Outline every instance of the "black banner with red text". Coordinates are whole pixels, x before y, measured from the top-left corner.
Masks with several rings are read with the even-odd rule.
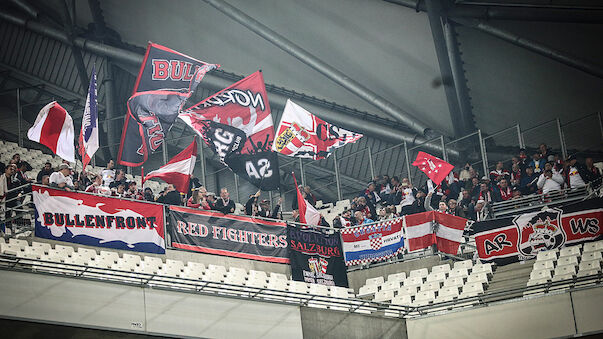
[[[287,230],[285,222],[276,222],[253,218],[210,211],[206,211],[174,206],[170,206],[170,222],[169,232],[172,246],[176,248],[184,249],[198,252],[279,263],[290,263],[287,249]]]
[[[472,227],[475,238],[478,254],[482,262],[493,262],[502,265],[535,258],[538,252],[548,250],[557,249],[563,247],[603,238],[603,231],[601,227],[603,219],[603,198],[591,199],[557,208],[545,208],[540,211],[521,214],[513,217],[476,222]]]
[[[324,234],[319,230],[309,229],[305,229],[289,226],[287,231],[292,277],[293,280],[332,286],[348,287],[347,273],[341,243],[341,239],[339,233],[329,234]]]

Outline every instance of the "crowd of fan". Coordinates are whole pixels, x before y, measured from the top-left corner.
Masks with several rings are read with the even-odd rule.
[[[340,228],[394,218],[399,216],[433,210],[479,221],[487,217],[489,204],[539,193],[547,194],[565,188],[577,188],[600,179],[601,174],[591,158],[585,158],[585,164],[579,163],[573,155],[563,161],[558,154],[553,154],[544,143],[530,159],[523,148],[511,160],[510,169],[505,168],[504,162],[498,162],[493,170],[482,176],[468,163],[459,171],[452,171],[446,179],[437,185],[429,179],[419,187],[414,187],[407,178],[385,175],[375,177],[365,190],[352,200],[349,208],[333,220],[334,227]],[[17,205],[20,201],[13,199],[26,190],[10,190],[33,182],[70,191],[81,191],[108,196],[158,202],[173,205],[184,205],[205,210],[214,210],[224,213],[234,213],[236,209],[235,202],[231,200],[227,188],[222,188],[218,197],[204,188],[196,178],[192,179],[188,192],[179,192],[170,184],[156,196],[150,187],[140,189],[135,181],[127,181],[123,169],[116,169],[113,160],[108,161],[107,168],[98,173],[75,172],[68,162],[64,161],[55,170],[49,162],[39,172],[36,178],[29,178],[26,173],[32,169],[28,163],[20,160],[20,154],[15,154],[7,165],[0,163],[0,202],[9,208]],[[245,205],[245,214],[253,216],[282,219],[282,198],[271,208],[269,200],[260,200],[260,190],[249,197]],[[316,205],[316,199],[309,186],[300,186],[301,195],[312,205]],[[297,198],[292,201],[293,217],[299,222]],[[320,225],[330,226],[322,215]],[[185,202],[184,195],[189,197]]]
[[[468,163],[459,171],[453,171],[437,186],[429,179],[419,187],[414,187],[407,178],[400,179],[396,176],[390,177],[386,175],[375,177],[365,190],[352,200],[351,207],[334,220],[334,227],[345,227],[389,219],[405,215],[433,210],[477,221],[484,220],[488,215],[488,206],[493,203],[515,199],[534,194],[549,194],[565,188],[573,189],[585,186],[589,182],[600,181],[601,174],[598,168],[594,166],[592,158],[586,158],[584,164],[578,162],[574,155],[562,160],[558,154],[553,154],[545,144],[541,144],[538,151],[529,158],[525,149],[521,149],[518,155],[511,159],[510,169],[505,168],[504,162],[498,162],[493,170],[482,176]]]
[[[69,191],[78,191],[113,197],[148,201],[172,205],[185,205],[189,207],[207,210],[215,210],[226,214],[235,212],[235,202],[231,200],[227,189],[222,187],[219,197],[205,189],[196,178],[192,178],[188,192],[180,192],[170,183],[156,196],[149,186],[141,190],[135,180],[127,181],[124,170],[115,168],[114,160],[109,161],[106,168],[99,173],[76,172],[66,160],[55,169],[48,161],[38,173],[35,179],[25,174],[33,169],[27,162],[21,160],[19,154],[15,154],[7,165],[0,163],[0,173],[4,173],[0,178],[0,203],[3,209],[17,206],[21,200],[15,199],[28,190],[26,184],[36,183]],[[271,214],[267,200],[258,201],[259,192],[250,198],[245,207],[248,215],[276,218],[279,214],[280,200]],[[184,198],[185,194],[190,197],[185,202]],[[22,186],[26,186],[22,189],[17,189]]]

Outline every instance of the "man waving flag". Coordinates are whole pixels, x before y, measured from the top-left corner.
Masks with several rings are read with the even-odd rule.
[[[98,126],[97,94],[95,65],[93,66],[92,75],[90,80],[89,89],[84,110],[79,140],[79,150],[82,160],[84,170],[99,147]]]

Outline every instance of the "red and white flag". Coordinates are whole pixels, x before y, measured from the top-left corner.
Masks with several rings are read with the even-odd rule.
[[[468,219],[452,215],[434,211],[435,221],[437,223],[435,235],[436,235],[436,243],[438,251],[454,255],[458,253],[458,248],[463,238],[463,233]]]
[[[434,243],[433,230],[433,211],[426,212],[408,215],[404,216],[404,221],[406,234],[406,238],[408,241],[408,249],[410,252],[423,249],[429,247]]]
[[[55,100],[41,109],[32,127],[29,129],[27,134],[29,139],[49,147],[55,154],[70,162],[75,162],[74,127],[72,119],[65,109],[59,105]]]
[[[173,158],[165,165],[154,171],[150,172],[143,178],[143,182],[151,178],[159,178],[168,183],[173,185],[180,192],[188,192],[190,178],[193,172],[197,155],[197,141],[195,137],[193,142],[185,149]]]
[[[298,204],[299,218],[301,223],[312,225],[319,225],[321,217],[319,212],[310,204],[304,199],[300,191],[294,174],[292,173],[294,181],[296,188]]]
[[[404,219],[409,252],[420,250],[436,244],[438,251],[454,255],[456,255],[462,239],[467,220],[463,218],[435,211],[431,211],[421,213],[406,215]]]
[[[290,100],[287,100],[279,125],[276,131],[276,136],[272,146],[272,150],[288,156],[296,157],[311,158],[315,160],[327,158],[336,148],[341,147],[349,143],[354,143],[364,135],[358,133],[352,132],[326,122]]]
[[[447,176],[452,170],[454,166],[441,159],[421,151],[418,154],[416,160],[411,164],[417,167],[427,175],[435,184],[435,185],[439,185]]]

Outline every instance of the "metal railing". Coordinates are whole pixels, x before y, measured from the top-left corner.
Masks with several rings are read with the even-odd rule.
[[[358,298],[346,298],[329,296],[233,284],[149,273],[142,273],[59,262],[0,254],[0,269],[4,270],[58,276],[119,284],[189,293],[276,303],[291,304],[308,307],[330,308],[342,311],[368,313],[375,315],[385,315],[398,318],[413,318],[437,312],[442,312],[470,306],[484,306],[496,302],[529,298],[550,293],[562,293],[600,287],[603,279],[603,273],[573,278],[530,286],[494,291],[487,290],[474,296],[464,297],[456,297],[452,300],[441,302],[430,302],[422,306],[403,305],[387,302],[379,302]]]

